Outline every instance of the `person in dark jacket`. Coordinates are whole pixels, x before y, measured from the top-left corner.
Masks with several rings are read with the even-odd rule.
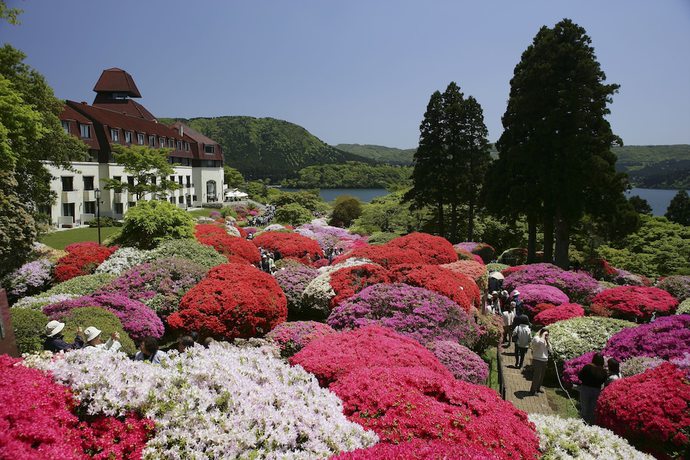
[[[52,319],[46,326],[45,331],[46,338],[44,342],[44,349],[56,353],[63,351],[66,351],[80,349],[84,347],[85,343],[81,326],[77,330],[77,334],[73,343],[69,343],[65,341],[62,332],[66,324]]]
[[[602,386],[607,379],[607,373],[604,367],[605,362],[603,357],[600,353],[596,353],[593,357],[592,362],[586,365],[579,371],[578,376],[582,384],[579,386],[580,398],[580,407],[581,415],[585,422],[589,424],[594,424],[594,412],[596,405]]]

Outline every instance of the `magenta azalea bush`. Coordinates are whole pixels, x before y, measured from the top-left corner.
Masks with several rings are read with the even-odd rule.
[[[164,318],[178,310],[180,300],[186,292],[201,281],[207,273],[207,269],[200,265],[185,259],[174,257],[161,259],[139,265],[125,272],[121,276],[99,290],[98,293],[107,293],[120,294],[133,300],[137,300],[150,307]]]
[[[354,329],[372,325],[378,325],[391,329],[416,340],[422,344],[440,340],[449,340],[472,347],[478,338],[480,330],[474,319],[454,302],[446,297],[426,289],[402,284],[377,284],[368,287],[336,306],[328,318],[327,323],[335,329]]]
[[[147,336],[161,337],[164,332],[163,324],[155,312],[142,303],[119,294],[104,293],[94,294],[45,306],[43,312],[52,319],[60,319],[66,316],[72,309],[84,307],[100,307],[112,312],[119,318],[124,329],[134,341],[140,340]]]
[[[525,305],[533,308],[540,304],[549,304],[557,306],[569,302],[568,296],[559,289],[550,285],[540,284],[527,284],[523,285],[520,285],[515,288],[520,293],[519,298],[523,301]]]
[[[320,274],[317,269],[298,263],[293,264],[289,264],[284,268],[275,273],[275,279],[280,287],[284,292],[288,302],[288,310],[290,315],[299,316],[302,312],[302,294],[307,285]]]
[[[690,315],[674,315],[659,318],[653,322],[632,328],[624,329],[612,336],[604,349],[604,353],[621,361],[634,357],[645,356],[669,360],[683,357],[685,353],[690,353]]]
[[[563,383],[568,386],[577,385],[581,383],[578,376],[579,371],[587,364],[591,363],[594,355],[598,352],[594,351],[591,351],[575,358],[565,361],[563,366],[562,379]],[[609,358],[607,355],[606,360]]]
[[[314,340],[336,332],[336,331],[326,324],[313,321],[296,321],[294,322],[285,322],[280,324],[267,334],[266,338],[272,340],[279,348],[282,356],[287,358],[295,354]]]
[[[456,379],[476,384],[484,384],[489,374],[489,366],[480,356],[468,348],[455,342],[446,340],[428,342],[427,347],[450,372],[454,375]]]
[[[545,263],[538,263],[524,266],[521,270],[512,273],[505,278],[504,287],[510,291],[522,285],[531,284],[539,284],[552,286],[557,288],[567,295],[571,302],[586,304],[600,291],[600,287],[597,281],[587,273],[581,272],[566,271],[551,264]]]

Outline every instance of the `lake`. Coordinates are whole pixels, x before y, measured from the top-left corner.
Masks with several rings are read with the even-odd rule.
[[[678,190],[633,188],[625,194],[628,197],[637,195],[646,200],[652,208],[654,216],[663,216],[671,200],[676,194]],[[320,189],[320,195],[326,201],[331,202],[341,195],[350,195],[360,199],[362,202],[369,202],[377,197],[385,195],[388,193],[385,189],[379,188],[370,188],[348,189],[340,188],[342,189]],[[291,192],[299,191],[301,189],[287,188],[281,188],[281,190]]]

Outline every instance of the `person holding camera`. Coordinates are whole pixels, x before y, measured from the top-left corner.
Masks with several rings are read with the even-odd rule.
[[[532,350],[532,365],[533,373],[532,382],[529,394],[534,396],[537,392],[541,392],[541,386],[544,378],[549,357],[550,346],[549,339],[549,332],[547,328],[542,328],[532,340],[531,344]]]

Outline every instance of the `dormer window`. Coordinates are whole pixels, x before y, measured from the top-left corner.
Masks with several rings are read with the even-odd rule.
[[[182,150],[182,141],[179,141],[178,139],[177,144],[177,150]]]
[[[166,143],[165,142],[165,138],[163,137],[159,137],[159,142],[160,148],[165,148]]]
[[[149,138],[149,146],[153,148],[157,147],[156,146],[156,136],[152,135],[150,135]]]
[[[91,134],[90,125],[82,124],[79,125],[80,130],[80,134],[81,138],[83,138],[87,139],[91,138]]]
[[[119,129],[112,129],[111,127],[110,132],[112,142],[119,142]]]
[[[168,144],[169,148],[173,148],[175,147],[175,143],[174,139],[169,139]]]
[[[204,152],[207,154],[214,154],[215,152],[215,146],[213,145],[205,144],[204,147]]]
[[[70,132],[70,125],[69,121],[62,120],[61,123],[63,129],[68,135]]]
[[[145,135],[142,133],[137,133],[138,144],[140,145],[144,145],[145,141]]]
[[[125,143],[127,144],[131,144],[132,140],[132,132],[129,131],[125,131]]]

